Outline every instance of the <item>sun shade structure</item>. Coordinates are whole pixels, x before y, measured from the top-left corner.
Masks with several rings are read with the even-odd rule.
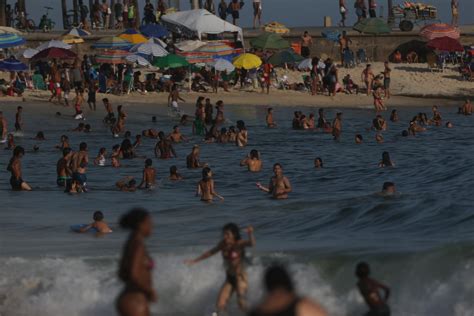
[[[55,47],[51,47],[41,51],[33,56],[32,59],[36,60],[43,59],[74,59],[78,56],[77,55],[69,50],[62,48]]]
[[[374,35],[385,34],[391,33],[391,29],[389,25],[383,20],[379,18],[368,18],[362,20],[354,25],[353,29],[361,33]]]
[[[70,29],[65,33],[62,35],[71,35],[81,37],[85,37],[90,35],[91,33],[80,28],[74,27]]]
[[[120,48],[124,49],[128,48],[132,46],[132,44],[126,40],[122,39],[123,38],[112,36],[108,36],[110,37],[105,37],[99,40],[94,44],[92,46],[93,48],[100,49],[120,49]]]
[[[188,66],[189,64],[185,58],[174,54],[170,54],[164,57],[160,57],[155,59],[152,64],[153,66],[158,67],[162,69],[169,68],[178,68]]]
[[[303,61],[304,59],[303,57],[297,54],[292,50],[286,50],[275,53],[271,56],[268,61],[271,64],[280,66],[280,65],[297,63]]]
[[[156,57],[161,57],[165,56],[169,54],[161,45],[149,42],[144,43],[140,44],[134,46],[130,51],[135,53],[139,53],[144,55]]]
[[[267,32],[279,34],[286,34],[290,33],[290,29],[288,28],[284,25],[280,23],[276,22],[273,22],[266,24],[264,27],[265,32]]]
[[[266,50],[277,50],[290,48],[290,43],[279,35],[274,33],[269,33],[267,32],[250,41],[250,45],[255,48]]]
[[[195,50],[190,52],[177,52],[177,54],[186,58],[188,62],[193,64],[200,63],[208,63],[220,58],[231,60],[242,53],[242,49],[236,49],[223,42],[217,41],[215,42],[209,42]]]
[[[184,35],[191,37],[196,36],[201,40],[203,34],[209,34],[234,33],[238,33],[238,39],[243,42],[243,33],[241,28],[221,19],[208,11],[203,9],[196,10],[182,11],[176,13],[163,15],[161,19],[166,28],[172,32]]]
[[[2,61],[0,61],[0,70],[7,71],[13,71],[17,72],[20,71],[24,71],[28,69],[28,67],[23,63],[16,59],[15,57],[11,56],[11,57]]]
[[[151,65],[151,64],[146,58],[141,56],[137,54],[133,54],[125,57],[125,60],[130,63],[136,64],[146,67]]]
[[[450,52],[460,52],[464,51],[464,48],[460,42],[456,39],[454,39],[450,37],[438,37],[428,42],[427,47],[441,51]]]
[[[0,26],[0,34],[8,33],[13,34],[20,35],[24,34],[24,33],[14,28],[5,26]]]
[[[63,42],[67,44],[80,44],[85,42],[82,38],[77,36],[71,35],[66,35],[62,37],[62,42]]]
[[[459,39],[460,37],[460,33],[459,29],[451,25],[443,23],[437,23],[433,24],[427,25],[420,30],[420,36],[428,40],[431,40],[436,38],[445,37],[449,37],[455,39]]]
[[[118,37],[123,39],[133,44],[137,44],[144,43],[148,41],[148,39],[137,31],[133,29],[127,29],[127,30],[120,34]]]
[[[262,60],[257,56],[253,54],[249,53],[246,53],[239,56],[234,59],[233,64],[236,68],[243,69],[241,68],[248,70],[257,68],[262,64]]]
[[[214,61],[207,64],[212,67],[217,71],[225,71],[229,73],[235,70],[235,66],[229,61],[225,59],[217,59]]]
[[[130,53],[126,51],[122,50],[110,50],[96,56],[96,62],[101,63],[116,64],[120,64],[125,62],[125,59]]]
[[[0,48],[2,49],[14,47],[24,45],[26,41],[25,40],[25,39],[16,34],[12,33],[2,33],[4,34],[0,34]]]
[[[141,27],[140,26],[140,31],[144,36],[149,37],[161,38],[166,37],[169,35],[169,31],[163,26],[159,24],[148,24]]]

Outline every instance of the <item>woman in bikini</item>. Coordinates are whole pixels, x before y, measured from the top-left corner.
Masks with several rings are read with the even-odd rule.
[[[201,201],[209,203],[213,202],[214,196],[219,198],[220,200],[224,200],[224,198],[215,191],[214,186],[214,181],[212,178],[212,172],[210,168],[209,167],[205,167],[202,171],[202,180],[200,181],[199,182],[197,187],[196,196],[201,196]]]
[[[248,284],[243,260],[245,255],[244,251],[246,247],[254,247],[256,243],[253,226],[250,226],[246,229],[248,234],[248,240],[242,240],[239,229],[237,225],[233,223],[229,223],[223,227],[223,239],[213,248],[197,258],[193,260],[187,260],[185,264],[193,265],[214,255],[221,251],[223,258],[226,271],[226,279],[220,291],[216,305],[218,312],[224,311],[229,300],[233,292],[237,293],[239,306],[244,312],[247,310],[246,295]]]
[[[117,309],[120,316],[150,316],[149,303],[157,301],[157,292],[153,289],[152,278],[152,271],[154,267],[154,261],[146,250],[145,241],[152,233],[152,221],[151,216],[146,210],[137,208],[132,210],[123,216],[120,221],[121,228],[132,230],[129,238],[125,244],[118,274],[120,279],[125,283],[125,288],[120,295],[117,301]]]

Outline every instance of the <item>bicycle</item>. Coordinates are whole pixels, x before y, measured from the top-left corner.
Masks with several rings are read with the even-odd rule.
[[[44,8],[46,9],[46,14],[43,15],[39,24],[39,29],[46,33],[47,32],[49,32],[54,28],[55,24],[49,17],[49,10],[53,10],[53,8],[45,6]]]
[[[28,32],[30,31],[34,32],[36,28],[35,22],[31,19],[27,19],[28,15],[29,14],[23,14],[22,12],[22,15],[18,16],[14,19],[14,24],[16,29],[17,28],[19,30]]]

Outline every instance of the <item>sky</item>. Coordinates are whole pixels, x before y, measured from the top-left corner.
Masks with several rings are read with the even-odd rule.
[[[302,26],[319,26],[323,24],[324,16],[331,16],[334,26],[339,20],[338,0],[262,0],[263,8],[263,16],[262,18],[264,23],[277,21],[291,27]],[[38,25],[41,16],[44,12],[44,6],[49,6],[54,8],[50,14],[55,21],[57,26],[62,26],[61,11],[61,0],[26,0],[27,11]],[[474,24],[474,0],[459,0],[460,10],[460,24]],[[424,0],[424,2],[435,5],[438,9],[440,19],[444,22],[450,22],[451,17],[450,0]],[[252,25],[252,18],[253,11],[252,4],[252,0],[244,0],[246,3],[241,13],[241,18],[239,22],[239,26],[247,27]],[[354,0],[346,0],[349,9],[347,22],[352,24],[355,20],[355,13],[353,7]],[[190,8],[190,0],[181,0],[181,4],[182,10]],[[376,0],[380,8],[383,5],[386,9],[386,0]],[[72,0],[68,0],[69,4],[68,9],[72,9]],[[142,10],[145,0],[139,0]],[[402,3],[402,0],[393,0],[394,4]],[[84,0],[84,4],[88,4],[89,0]],[[152,0],[152,3],[156,4],[156,0]],[[217,6],[218,0],[214,0]],[[416,0],[415,2],[420,2],[420,0]],[[9,3],[14,3],[10,0]]]

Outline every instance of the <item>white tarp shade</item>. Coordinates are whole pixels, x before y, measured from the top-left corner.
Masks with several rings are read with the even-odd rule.
[[[243,42],[243,34],[241,28],[223,20],[208,11],[203,9],[197,10],[181,11],[179,12],[165,15],[161,17],[163,22],[185,28],[195,33],[200,40],[203,34],[220,34],[226,32],[238,33],[238,39]]]

